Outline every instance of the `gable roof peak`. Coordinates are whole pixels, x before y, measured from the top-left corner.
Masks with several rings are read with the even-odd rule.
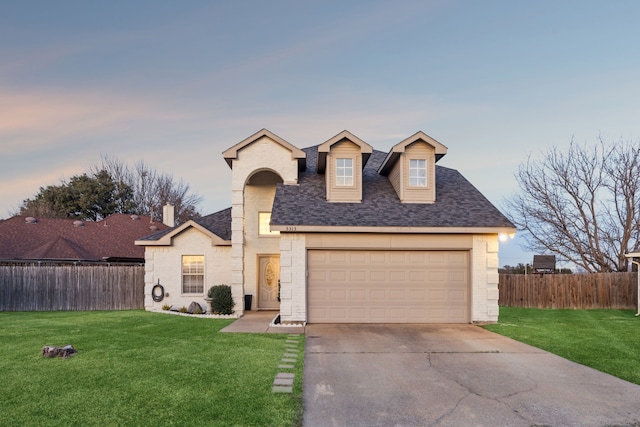
[[[362,155],[362,163],[363,169],[366,164],[373,151],[373,147],[356,136],[347,130],[344,130],[318,146],[317,151],[318,153],[316,170],[320,173],[324,173],[326,166],[326,156],[330,151],[332,146],[344,140],[348,140],[359,147]]]
[[[392,147],[392,151],[396,151],[403,150],[409,145],[413,143],[421,140],[434,148],[436,153],[436,161],[443,157],[447,152],[447,147],[428,135],[422,131],[419,131]]]
[[[401,154],[403,154],[408,146],[416,142],[421,141],[433,147],[435,152],[435,160],[436,162],[442,158],[447,152],[447,147],[428,135],[422,131],[419,131],[393,146],[380,166],[377,172],[383,175],[388,175],[394,165],[399,158]]]
[[[306,155],[306,153],[287,141],[275,134],[265,128],[264,128],[226,150],[222,154],[229,167],[232,168],[232,161],[238,157],[238,152],[247,146],[260,139],[263,137],[267,137],[282,146],[291,151],[293,158],[298,160],[300,167],[304,166]]]
[[[326,141],[318,146],[318,152],[329,152],[332,145],[333,145],[345,139],[346,139],[360,147],[363,153],[372,153],[373,147],[356,136],[347,130],[343,130],[343,131]]]

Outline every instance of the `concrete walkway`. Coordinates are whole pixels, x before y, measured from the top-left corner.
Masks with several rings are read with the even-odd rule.
[[[303,427],[350,426],[523,426],[640,426],[640,386],[622,380],[472,325],[327,325],[313,324],[306,327],[306,347],[303,386]]]
[[[275,311],[245,311],[243,316],[239,318],[229,325],[221,330],[221,332],[254,333],[275,333],[298,334],[305,334],[305,326],[272,326],[270,325],[279,312]]]

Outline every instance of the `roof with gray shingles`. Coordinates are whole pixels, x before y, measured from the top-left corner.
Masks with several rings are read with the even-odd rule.
[[[361,203],[332,203],[326,201],[325,176],[316,172],[317,145],[303,150],[307,153],[307,169],[301,173],[298,186],[278,184],[271,219],[272,225],[342,226],[399,227],[516,227],[467,180],[458,171],[436,165],[436,202],[431,204],[401,203],[388,178],[377,173],[378,168],[385,159],[386,153],[374,150],[363,171],[363,194]]]
[[[213,233],[224,240],[231,240],[231,208],[226,208],[226,209],[199,218],[194,221],[206,228]]]
[[[207,229],[219,237],[224,240],[231,240],[231,208],[226,208],[226,209],[201,217],[192,220]],[[140,241],[156,241],[175,230],[178,226],[151,234],[137,240]]]

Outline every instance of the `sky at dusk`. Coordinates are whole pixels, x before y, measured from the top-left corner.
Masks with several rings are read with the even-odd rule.
[[[321,143],[346,129],[382,152],[420,129],[449,148],[448,153],[438,164],[458,170],[500,209],[517,188],[514,174],[527,157],[539,158],[550,146],[565,147],[571,140],[592,145],[601,136],[611,141],[640,139],[640,1],[372,1],[101,1],[6,1],[0,8],[0,219],[13,215],[24,199],[34,196],[41,188],[90,170],[105,154],[132,165],[140,160],[189,184],[204,199],[199,208],[204,215],[230,206],[230,170],[220,153],[264,127],[300,148]],[[517,238],[501,246],[500,265],[531,261],[531,255],[520,251]]]

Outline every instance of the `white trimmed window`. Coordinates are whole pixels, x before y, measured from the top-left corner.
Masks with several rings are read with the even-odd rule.
[[[204,255],[182,255],[182,294],[194,294],[196,293],[201,294],[204,292]]]
[[[336,158],[336,186],[354,186],[353,173],[353,158]]]
[[[410,159],[409,172],[409,185],[413,187],[426,187],[427,183],[426,176],[426,160],[422,159]]]
[[[278,235],[281,233],[278,231],[272,231],[270,228],[271,212],[259,212],[258,216],[259,218],[259,236],[267,236]]]

